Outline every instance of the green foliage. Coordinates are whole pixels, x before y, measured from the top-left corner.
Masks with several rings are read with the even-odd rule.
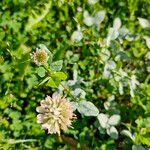
[[[37,73],[40,77],[44,77],[45,75],[46,70],[42,67],[39,67],[37,71]]]
[[[34,25],[38,24],[41,20],[45,18],[45,17],[48,13],[50,11],[51,1],[49,3],[45,3],[42,9],[41,7],[39,11],[40,11],[38,14],[33,10],[31,15],[29,16],[28,21],[25,28],[26,31],[31,30]]]
[[[62,69],[63,61],[61,60],[54,62],[51,64],[51,69],[54,71],[60,71]]]
[[[0,4],[0,105],[0,149],[27,149],[31,150],[54,149],[77,149],[112,150],[119,149],[146,150],[150,148],[150,81],[150,31],[149,33],[150,25],[150,0],[145,0],[141,1],[135,0],[123,0],[119,1],[115,0],[55,0],[48,1],[22,0],[3,0]],[[74,129],[70,128],[59,137],[56,135],[48,135],[40,126],[36,120],[36,108],[42,99],[47,95],[52,95],[53,93],[65,96],[71,103],[77,118],[72,125]],[[37,47],[46,51],[49,57],[46,65],[37,66],[31,56]]]
[[[95,107],[93,103],[85,101],[81,101],[78,105],[77,110],[82,114],[85,116],[97,116],[99,114],[99,110]]]

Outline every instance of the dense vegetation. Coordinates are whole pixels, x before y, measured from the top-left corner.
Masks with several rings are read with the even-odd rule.
[[[33,150],[41,150],[52,149],[65,150],[70,149],[115,150],[148,150],[150,147],[150,58],[150,0],[144,0],[63,0],[2,0],[0,3],[0,149],[6,150],[10,149],[15,150],[22,150],[26,149]],[[36,108],[47,95],[51,95],[58,94],[66,97],[72,106],[76,115],[76,119],[72,122],[72,127],[65,131],[62,131],[60,136],[56,134],[48,134],[47,131],[41,129],[41,125],[37,123],[37,113]],[[36,48],[43,49],[47,52],[49,58],[46,65],[38,65],[33,58]]]

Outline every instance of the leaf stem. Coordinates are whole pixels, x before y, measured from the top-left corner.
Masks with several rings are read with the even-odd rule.
[[[64,89],[67,93],[68,94],[76,101],[77,99],[79,102],[79,99],[74,96],[70,91],[70,89],[66,87],[66,86],[61,83],[60,84]]]
[[[11,144],[15,144],[27,142],[34,142],[38,140],[34,139],[31,139],[19,140],[10,139],[9,141],[8,139],[8,143]]]
[[[66,86],[61,83],[60,84],[64,89],[67,93],[68,94],[76,101],[77,99],[79,102],[79,99],[73,95],[70,91],[70,89],[66,87]],[[50,69],[46,66],[44,65],[43,67],[45,68],[49,75],[50,77],[52,74],[52,73]]]

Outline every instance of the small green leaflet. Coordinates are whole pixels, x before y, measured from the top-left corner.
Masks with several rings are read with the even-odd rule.
[[[60,71],[61,70],[63,65],[63,61],[61,60],[57,61],[56,61],[51,64],[51,69],[54,71]]]
[[[47,83],[47,86],[49,86],[53,88],[56,88],[59,84],[50,77]]]
[[[114,139],[118,139],[118,133],[117,129],[113,126],[107,129],[107,133],[110,137]]]
[[[58,87],[61,81],[66,79],[67,77],[67,75],[63,72],[54,72],[56,73],[52,73],[54,74],[50,76],[52,77],[50,77],[48,82],[47,85],[48,86],[53,87],[51,88],[55,88]]]
[[[63,72],[56,72],[52,75],[52,79],[53,78],[56,80],[63,80],[67,79],[67,75]]]
[[[85,116],[97,116],[99,113],[99,111],[96,106],[92,103],[84,100],[85,101],[81,101],[78,106],[77,110],[82,114]]]
[[[39,67],[37,71],[37,73],[40,77],[44,77],[45,75],[46,70],[42,67]]]

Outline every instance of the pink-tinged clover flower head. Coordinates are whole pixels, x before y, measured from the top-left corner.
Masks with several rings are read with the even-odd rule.
[[[48,54],[45,49],[39,49],[37,48],[36,50],[32,55],[33,60],[36,65],[40,66],[41,65],[45,65],[47,63],[48,59]]]
[[[38,107],[36,109],[39,114],[37,116],[37,122],[41,124],[42,125],[42,129],[44,129],[48,130],[48,133],[51,134],[56,134],[60,135],[60,131],[63,130],[65,130],[64,131],[68,129],[68,127],[71,127],[72,122],[75,117],[75,113],[74,115],[73,110],[71,105],[67,100],[67,99],[58,95],[53,95],[52,97],[48,96],[43,100],[41,101],[41,105]]]

